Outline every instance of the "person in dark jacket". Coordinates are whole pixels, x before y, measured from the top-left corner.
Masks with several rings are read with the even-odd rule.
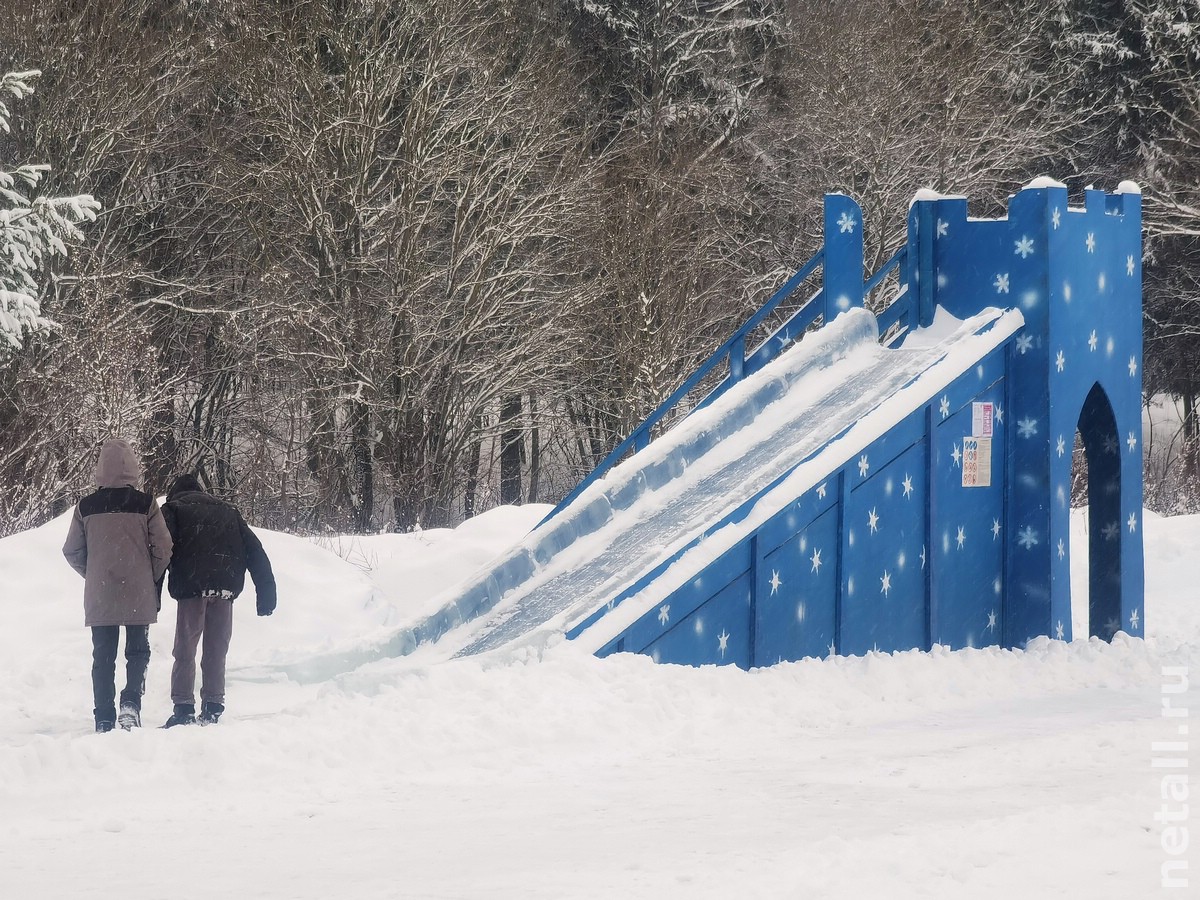
[[[82,499],[74,510],[63,552],[70,565],[85,578],[84,595],[85,626],[91,627],[93,647],[92,675],[96,732],[112,731],[115,721],[125,730],[140,726],[140,711],[150,653],[147,628],[157,620],[160,583],[171,556],[172,541],[155,498],[140,490],[142,470],[128,441],[113,438],[103,444],[95,472],[96,490]],[[121,626],[125,626],[126,686],[120,693],[120,714],[115,709],[115,662]]]
[[[203,636],[203,653],[201,661],[201,724],[216,724],[224,710],[226,657],[232,632],[233,602],[243,589],[248,569],[254,582],[258,616],[270,616],[276,607],[276,587],[270,562],[260,542],[234,506],[205,492],[195,477],[187,473],[174,480],[162,512],[174,544],[168,580],[169,594],[178,601],[171,688],[174,711],[163,727],[196,723],[194,695],[197,647]]]

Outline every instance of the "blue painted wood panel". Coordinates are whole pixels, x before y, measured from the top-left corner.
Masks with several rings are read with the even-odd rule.
[[[847,559],[843,562],[843,603],[839,653],[860,654],[873,650],[888,651],[921,647],[927,644],[925,570],[926,502],[926,447],[924,439],[910,446],[855,487],[847,498],[845,519]],[[865,456],[866,462],[886,455],[887,442],[875,444]],[[918,415],[907,420],[910,439],[922,420]]]
[[[685,617],[643,650],[658,662],[696,665],[715,664],[734,664],[746,669],[750,666],[751,634],[749,611],[751,600],[751,578],[747,571],[722,588],[699,608]]]
[[[1004,550],[1005,546],[1004,467],[1006,426],[998,419],[994,420],[988,469],[990,487],[964,486],[963,481],[968,444],[973,440],[974,403],[992,403],[994,409],[1003,409],[1003,384],[998,382],[985,391],[966,400],[957,410],[948,412],[935,426],[933,469],[937,502],[932,544],[932,561],[938,573],[931,611],[932,642],[955,648],[986,646],[999,643],[1002,635]]]
[[[764,556],[759,571],[757,600],[755,606],[755,665],[768,665],[778,662],[830,655],[836,641],[837,563],[839,516],[837,508],[830,508]]]

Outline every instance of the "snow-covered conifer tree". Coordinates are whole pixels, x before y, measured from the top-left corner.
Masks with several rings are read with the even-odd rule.
[[[89,194],[53,197],[36,194],[39,183],[50,167],[44,164],[18,164],[9,169],[0,143],[0,359],[21,347],[27,334],[49,324],[41,315],[37,278],[53,255],[66,255],[66,241],[81,238],[77,225],[95,219],[100,206]],[[0,80],[0,133],[10,134],[11,111],[8,104],[9,98],[23,99],[33,92],[32,82],[41,73],[36,70],[5,73]]]

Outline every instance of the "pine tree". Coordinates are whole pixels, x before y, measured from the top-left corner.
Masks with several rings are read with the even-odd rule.
[[[18,164],[12,168],[5,167],[0,154],[0,359],[21,348],[26,336],[51,324],[41,314],[37,279],[53,256],[67,254],[66,241],[80,239],[79,223],[94,220],[101,206],[89,195],[53,197],[37,194],[37,188],[50,167],[44,164]],[[5,101],[10,95],[20,101],[33,93],[32,81],[41,73],[36,70],[5,73],[0,81],[0,132],[10,134],[11,110]]]

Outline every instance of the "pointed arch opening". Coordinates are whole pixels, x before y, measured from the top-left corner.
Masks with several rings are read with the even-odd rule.
[[[1098,383],[1093,385],[1082,407],[1078,421],[1076,439],[1077,450],[1072,473],[1072,506],[1087,504],[1083,541],[1072,541],[1072,569],[1086,566],[1086,581],[1073,579],[1072,602],[1073,637],[1096,636],[1108,641],[1119,628],[1121,603],[1121,553],[1124,530],[1121,526],[1121,452],[1114,411],[1106,393]],[[1086,584],[1086,597],[1077,596],[1077,588]],[[1078,530],[1072,529],[1072,539],[1079,537]]]

